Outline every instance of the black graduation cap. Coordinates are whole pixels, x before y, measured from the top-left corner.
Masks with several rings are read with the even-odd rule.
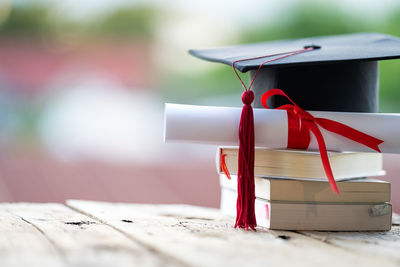
[[[265,56],[257,59],[243,61],[235,63],[235,67],[242,72],[250,71],[250,76],[254,75],[261,63],[269,59],[268,55],[297,50],[311,46],[319,48],[305,53],[301,53],[267,63],[263,66],[256,79],[252,88],[256,94],[255,106],[259,108],[261,95],[268,89],[279,88],[283,90],[301,107],[306,110],[365,112],[378,112],[378,90],[379,86],[378,73],[378,61],[390,59],[400,58],[400,38],[377,33],[358,33],[353,34],[295,39],[210,49],[189,51],[192,55],[206,60],[223,63],[230,65],[237,60]],[[276,97],[271,107],[283,105],[282,99]]]

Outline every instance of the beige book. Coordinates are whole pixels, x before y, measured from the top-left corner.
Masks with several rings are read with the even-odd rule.
[[[392,217],[392,207],[390,203],[369,204],[353,203],[344,204],[322,203],[317,203],[272,202],[256,198],[255,206],[256,217],[258,226],[266,227],[270,229],[283,230],[305,230],[328,231],[387,231],[391,229]],[[226,215],[236,216],[236,203],[237,193],[231,189],[222,188],[221,195],[221,211]]]
[[[344,181],[338,181],[337,184],[340,194],[340,196],[332,192],[328,181],[314,181],[299,179],[287,179],[275,178],[255,177],[255,191],[256,197],[273,201],[313,202],[327,202],[344,203],[348,202],[361,203],[373,203],[390,202],[390,193],[391,187],[389,182],[379,180],[370,178],[364,178],[352,179]],[[232,190],[237,190],[237,176],[232,174],[229,180],[224,174],[220,174],[220,183],[221,187],[228,188]]]
[[[313,179],[327,179],[324,171],[319,152],[298,150],[275,150],[260,148],[255,149],[255,163],[254,170],[256,176],[279,177]],[[364,153],[342,152],[329,152],[328,154],[335,180],[340,180],[359,177],[378,176],[384,175],[385,171],[382,168],[382,155],[379,153]],[[217,151],[217,168],[218,172],[222,172],[220,164],[222,155],[225,155],[225,163],[228,169],[231,174],[237,174],[238,162],[238,147],[220,147]]]

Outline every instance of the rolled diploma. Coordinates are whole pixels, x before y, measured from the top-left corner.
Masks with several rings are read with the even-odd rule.
[[[165,104],[164,138],[166,142],[174,141],[195,143],[238,146],[238,128],[242,108],[228,107],[200,106],[175,104]],[[379,147],[383,153],[400,153],[400,114],[359,113],[341,112],[332,112],[310,111],[313,116],[323,118],[330,119],[339,122],[384,141]],[[287,143],[288,131],[287,114],[286,110],[266,109],[254,109],[255,139],[255,145],[258,147],[277,148],[287,148]],[[319,127],[324,138],[328,150],[337,151],[374,152],[374,150],[337,134],[327,131],[321,127]],[[309,150],[318,150],[318,144],[312,133]]]

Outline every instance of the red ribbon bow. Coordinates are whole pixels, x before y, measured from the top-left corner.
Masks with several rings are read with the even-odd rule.
[[[376,151],[381,152],[378,145],[384,142],[384,141],[371,136],[357,130],[341,123],[331,120],[323,118],[316,118],[308,112],[303,110],[297,105],[280,89],[271,89],[264,93],[261,100],[262,105],[266,108],[270,109],[267,104],[268,99],[273,96],[278,95],[286,97],[292,104],[287,104],[276,108],[279,109],[287,110],[288,122],[288,143],[286,147],[296,149],[307,149],[310,143],[310,132],[313,133],[317,140],[323,166],[333,192],[340,194],[335,181],[329,161],[328,155],[324,139],[318,126],[357,142],[373,149]]]

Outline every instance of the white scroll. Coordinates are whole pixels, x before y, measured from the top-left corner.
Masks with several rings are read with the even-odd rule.
[[[172,142],[174,141],[183,142],[223,145],[238,145],[238,129],[241,112],[241,108],[186,105],[174,104],[165,104],[165,121],[164,134],[165,142]],[[361,113],[339,112],[329,112],[311,111],[310,113],[315,117],[330,119],[344,124],[379,139],[384,141],[379,147],[383,153],[400,153],[400,114]],[[256,147],[279,148],[287,148],[287,143],[288,131],[287,112],[284,110],[262,109],[254,109],[255,143]],[[325,140],[326,144],[328,150],[339,151],[370,152],[375,152],[375,151],[363,145],[319,127]],[[318,145],[313,135],[311,134],[310,150],[318,150]]]

